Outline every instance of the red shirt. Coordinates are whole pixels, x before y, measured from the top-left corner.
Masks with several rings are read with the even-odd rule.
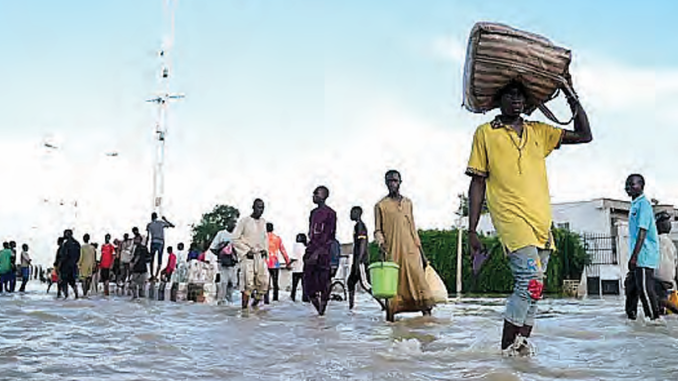
[[[114,253],[115,249],[112,244],[108,243],[103,245],[101,251],[101,255],[100,268],[106,269],[110,269],[112,267],[114,259]]]
[[[170,253],[169,256],[169,258],[167,266],[167,271],[171,273],[175,270],[177,261],[176,256],[174,253]]]

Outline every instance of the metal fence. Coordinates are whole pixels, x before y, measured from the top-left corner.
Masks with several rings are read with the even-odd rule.
[[[582,235],[584,246],[591,259],[591,265],[618,265],[617,244],[616,237],[603,234],[586,233]]]

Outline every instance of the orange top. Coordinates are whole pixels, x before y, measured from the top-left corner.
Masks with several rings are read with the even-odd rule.
[[[268,252],[269,256],[268,261],[268,268],[280,268],[278,256],[281,252],[285,260],[286,265],[290,263],[290,261],[281,239],[280,237],[271,232],[268,235]]]

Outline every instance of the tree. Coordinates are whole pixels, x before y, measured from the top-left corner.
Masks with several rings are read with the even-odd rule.
[[[462,218],[463,217],[468,217],[469,215],[469,200],[467,195],[465,194],[459,194],[458,196],[460,200],[460,206],[459,206]],[[481,215],[484,214],[489,213],[489,210],[487,204],[487,200],[485,197],[481,208]]]
[[[228,221],[237,221],[240,215],[239,210],[231,206],[221,204],[223,205],[216,205],[211,212],[205,213],[198,224],[191,225],[192,239],[192,244],[202,248],[209,244],[214,237],[219,231],[224,229]]]

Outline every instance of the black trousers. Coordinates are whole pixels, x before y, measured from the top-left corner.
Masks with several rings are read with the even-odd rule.
[[[300,282],[302,282],[303,278],[303,272],[296,272],[292,274],[292,282],[291,299],[296,302],[296,294],[297,288]],[[302,296],[302,300],[304,300],[303,291],[303,283],[301,288]]]
[[[629,272],[625,280],[626,296],[626,314],[629,319],[635,320],[637,316],[637,307],[638,301],[640,298],[645,316],[653,320],[659,318],[659,301],[657,296],[653,269],[641,267],[637,267]]]
[[[177,282],[173,282],[170,291],[170,299],[172,302],[176,302],[177,300],[178,288],[179,284]]]
[[[279,297],[279,279],[280,269],[276,268],[268,269],[270,276],[270,285],[269,289],[272,288],[273,290],[273,296],[272,301],[278,301]],[[268,303],[269,301],[269,295],[270,291],[265,294],[265,302]]]
[[[9,288],[9,292],[15,292],[16,286],[17,275],[16,272],[16,267],[14,266],[12,266],[12,270],[10,278]]]
[[[65,298],[66,297],[67,298],[69,293],[68,288],[69,285],[73,289],[75,293],[76,291],[76,282],[74,278],[73,277],[71,278],[66,280],[62,280],[60,283],[60,287],[62,292]]]
[[[362,263],[354,263],[350,274],[347,281],[348,291],[351,293],[355,293],[356,286],[359,282],[361,286],[365,291],[371,292],[370,277],[366,264]]]

